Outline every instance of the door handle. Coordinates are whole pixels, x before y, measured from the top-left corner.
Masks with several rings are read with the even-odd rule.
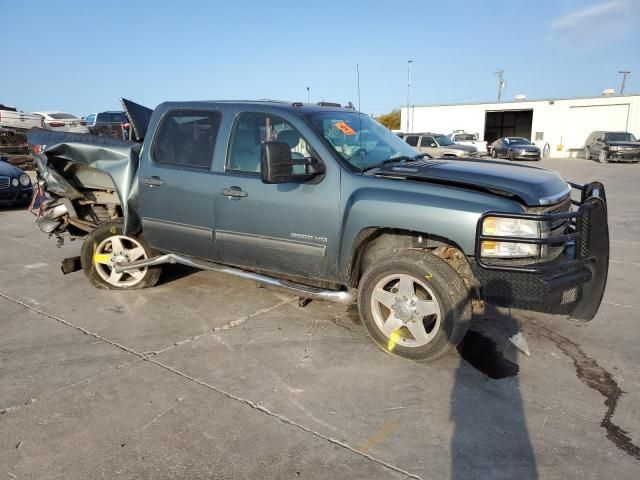
[[[237,186],[233,186],[231,187],[222,189],[221,191],[221,195],[222,195],[233,198],[238,199],[242,197],[247,197],[248,193]]]
[[[146,177],[142,180],[144,184],[150,187],[159,187],[165,185],[165,183],[162,179],[157,176],[153,176],[149,177]]]

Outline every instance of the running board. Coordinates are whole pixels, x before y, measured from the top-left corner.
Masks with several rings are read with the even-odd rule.
[[[276,278],[223,265],[196,259],[176,254],[165,254],[158,256],[125,264],[117,264],[113,267],[118,274],[129,270],[165,264],[180,264],[200,269],[223,273],[258,282],[265,285],[286,290],[300,297],[324,300],[345,304],[351,304],[355,302],[355,295],[353,290],[325,290]]]

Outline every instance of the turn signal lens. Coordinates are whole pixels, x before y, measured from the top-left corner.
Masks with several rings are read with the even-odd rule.
[[[510,218],[494,217],[488,217],[484,219],[482,230],[483,235],[516,237],[531,238],[540,238],[540,222],[533,220],[527,220]]]

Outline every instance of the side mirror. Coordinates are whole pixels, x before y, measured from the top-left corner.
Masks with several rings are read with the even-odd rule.
[[[264,142],[261,148],[261,179],[263,183],[270,184],[276,184],[308,181],[318,175],[325,173],[325,169],[323,164],[314,159],[302,160],[293,160],[291,154],[290,148],[288,144],[283,142]],[[304,173],[294,173],[294,166],[304,165]]]
[[[430,147],[436,148],[437,146],[437,144],[436,143],[432,143],[431,142]]]

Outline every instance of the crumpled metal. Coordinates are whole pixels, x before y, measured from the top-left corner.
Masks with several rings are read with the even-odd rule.
[[[140,143],[122,140],[110,137],[103,137],[77,133],[57,132],[37,128],[29,131],[27,139],[40,178],[44,183],[44,190],[59,196],[75,200],[84,198],[83,193],[69,180],[60,173],[52,163],[52,159],[56,158],[86,165],[104,172],[111,177],[120,200],[124,217],[124,234],[135,233],[140,227],[140,221],[136,212],[138,199],[138,187],[137,176],[140,151],[142,147]]]

